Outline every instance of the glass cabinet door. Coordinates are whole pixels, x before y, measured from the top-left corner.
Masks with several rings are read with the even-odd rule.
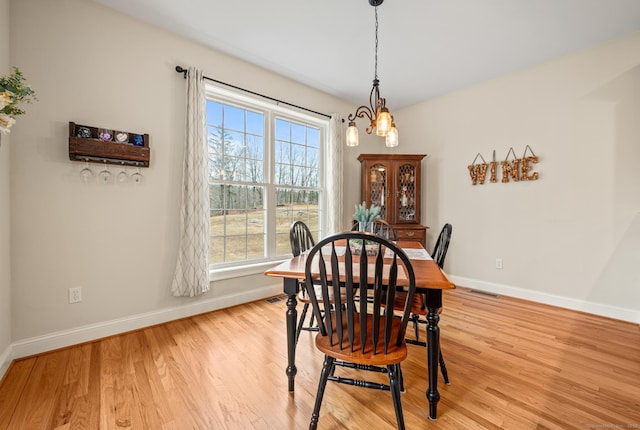
[[[398,187],[397,194],[398,222],[415,222],[416,218],[416,166],[413,164],[406,164],[401,164],[397,170],[397,181]]]
[[[369,170],[370,179],[369,182],[370,185],[369,190],[369,206],[373,204],[381,207],[380,217],[384,219],[387,219],[386,213],[388,204],[387,203],[386,198],[388,190],[388,178],[387,174],[388,172],[386,166],[382,164],[372,164]]]
[[[361,201],[365,201],[368,206],[374,204],[381,207],[381,217],[391,224],[397,230],[400,237],[415,239],[425,243],[426,239],[426,227],[421,224],[421,203],[423,199],[421,188],[422,161],[425,155],[421,154],[397,154],[359,154],[358,159],[361,164]]]

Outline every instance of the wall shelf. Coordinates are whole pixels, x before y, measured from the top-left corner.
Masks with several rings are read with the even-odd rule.
[[[74,122],[69,122],[69,158],[73,161],[82,161],[107,164],[124,165],[143,167],[149,167],[150,161],[149,134],[141,134],[143,146],[138,146],[127,142],[123,143],[103,140],[98,138],[98,127],[77,124]],[[78,137],[77,132],[80,126],[90,130],[92,137]],[[128,133],[132,137],[134,133]]]

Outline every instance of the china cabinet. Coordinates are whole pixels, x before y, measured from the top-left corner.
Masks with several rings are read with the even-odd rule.
[[[362,154],[357,158],[361,163],[361,201],[365,201],[368,206],[374,204],[382,207],[381,216],[396,229],[399,240],[403,239],[416,240],[426,246],[426,227],[421,224],[421,164],[425,154]]]

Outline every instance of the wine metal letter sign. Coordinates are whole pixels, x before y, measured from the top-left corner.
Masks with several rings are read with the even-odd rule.
[[[516,158],[513,148],[510,149],[505,160],[498,163],[495,159],[495,150],[493,154],[493,162],[487,163],[479,152],[472,164],[468,166],[471,179],[473,185],[480,184],[484,184],[486,176],[488,168],[490,172],[490,182],[494,183],[498,182],[498,176],[497,169],[499,163],[501,167],[501,183],[507,183],[510,179],[515,182],[522,181],[530,181],[538,179],[538,172],[532,172],[533,167],[532,165],[538,163],[538,158],[533,152],[527,144],[522,158]],[[475,163],[479,156],[483,163]],[[513,159],[509,161],[509,154],[513,154]],[[531,155],[527,157],[527,149]]]

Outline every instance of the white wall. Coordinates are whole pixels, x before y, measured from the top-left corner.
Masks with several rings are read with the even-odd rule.
[[[11,295],[11,313],[0,307],[0,349],[13,339],[14,356],[24,355],[182,315],[228,305],[278,290],[279,283],[260,275],[215,282],[211,292],[194,299],[170,297],[169,292],[176,251],[184,116],[184,79],[173,71],[176,64],[199,66],[210,76],[317,110],[347,114],[355,108],[322,93],[129,18],[85,0],[11,0],[11,62],[22,69],[40,98],[12,130],[10,155],[5,141],[0,149],[0,202],[0,234],[7,236],[7,220],[11,215],[11,289],[9,285],[9,256],[0,244],[0,304]],[[401,146],[389,152],[380,138],[361,135],[361,147],[345,150],[345,184],[360,184],[360,152],[428,153],[422,182],[426,184],[423,206],[430,244],[444,222],[455,225],[446,270],[459,285],[477,286],[638,321],[640,303],[637,270],[640,235],[638,173],[632,166],[640,151],[638,139],[640,36],[636,35],[394,113],[400,132]],[[141,185],[83,184],[78,173],[83,165],[68,160],[68,121],[149,133],[151,137],[152,162]],[[528,143],[540,158],[538,182],[471,186],[466,167],[479,152],[502,159],[512,145],[519,155]],[[345,223],[360,197],[359,185],[345,188]],[[67,288],[82,286],[83,303],[67,305]],[[0,43],[0,70],[9,57]],[[496,256],[504,259],[504,270],[493,269]],[[10,159],[11,207],[6,192]]]
[[[72,334],[78,329],[94,337],[138,325],[251,300],[281,291],[281,281],[260,275],[215,282],[210,293],[193,299],[169,296],[177,250],[184,121],[185,79],[173,70],[176,65],[200,67],[209,76],[325,113],[348,111],[343,102],[279,76],[142,23],[86,0],[14,0],[12,19],[14,57],[36,91],[39,99],[12,134],[12,195],[13,335],[17,355],[33,353],[44,347],[60,346],[60,337],[71,343],[82,339]],[[68,121],[150,134],[151,167],[142,171],[144,178],[142,185],[82,183],[79,173],[83,164],[68,160]],[[71,305],[67,304],[68,287],[82,287],[83,303]]]
[[[11,342],[11,283],[10,260],[10,191],[9,187],[10,177],[10,135],[4,136],[0,134],[0,377],[4,372],[9,354],[9,346]],[[10,73],[9,32],[9,0],[0,0],[0,77]]]
[[[396,114],[402,152],[426,152],[426,196],[423,210],[432,238],[446,221],[453,224],[453,235],[445,269],[458,284],[529,298],[629,320],[640,322],[640,171],[640,32],[624,38],[405,109]],[[489,162],[495,149],[497,160],[504,160],[510,147],[521,157],[528,144],[540,159],[534,170],[539,172],[539,180],[530,182],[488,183],[472,186],[467,167],[479,152]],[[495,258],[503,258],[504,270],[495,269]]]

